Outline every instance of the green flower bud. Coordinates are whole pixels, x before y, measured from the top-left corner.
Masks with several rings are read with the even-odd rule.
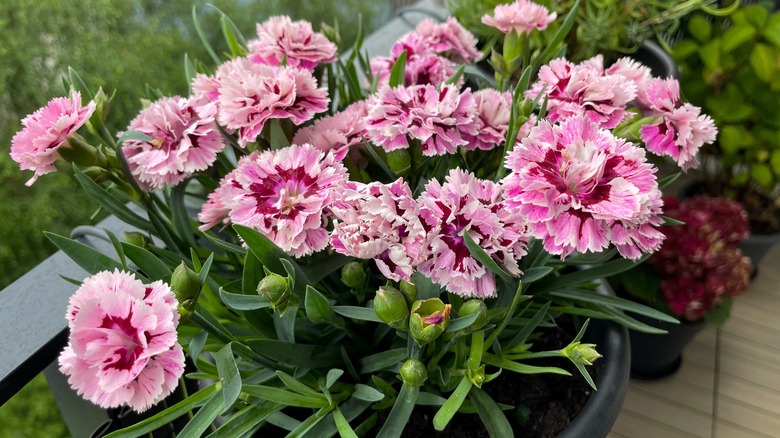
[[[96,110],[93,116],[98,115],[101,121],[106,120],[110,109],[111,104],[115,95],[109,97],[104,91],[101,86],[96,93],[93,99],[96,105]]]
[[[382,286],[377,291],[373,303],[374,311],[380,319],[395,328],[402,328],[404,320],[409,316],[409,309],[404,296],[401,292],[394,288],[389,286]]]
[[[188,300],[196,301],[201,289],[201,283],[198,275],[183,262],[174,270],[171,279],[171,286],[177,299],[181,304]]]
[[[341,38],[339,33],[337,29],[335,29],[331,26],[323,22],[322,22],[320,26],[321,32],[332,42],[338,46],[341,42]]]
[[[468,378],[473,384],[479,388],[481,388],[482,384],[487,381],[487,377],[485,373],[485,365],[482,365],[475,369],[467,368],[466,370],[466,374]]]
[[[289,282],[287,278],[274,273],[270,273],[260,281],[257,287],[257,293],[271,303],[274,308],[285,305],[290,295]]]
[[[341,277],[342,282],[346,285],[353,288],[360,288],[365,282],[366,278],[366,274],[361,263],[354,261],[347,264],[342,268]]]
[[[420,361],[416,359],[409,359],[405,361],[400,370],[401,377],[404,383],[411,386],[421,386],[427,379],[427,373],[426,366]]]
[[[146,248],[150,247],[150,240],[147,236],[142,233],[138,232],[125,232],[124,235],[126,242],[139,247]]]
[[[97,164],[98,160],[98,153],[97,148],[87,143],[84,138],[77,134],[74,134],[67,138],[66,144],[62,146],[57,150],[57,154],[64,160],[69,163],[74,163],[81,167],[88,167]]]
[[[106,181],[111,177],[111,173],[105,169],[101,167],[97,166],[90,166],[83,169],[82,170],[84,174],[97,183],[101,183]]]
[[[406,299],[407,303],[411,305],[416,301],[417,295],[417,291],[416,287],[413,283],[402,280],[400,283],[400,290]]]
[[[484,326],[487,321],[487,307],[483,301],[478,299],[473,299],[464,303],[461,307],[458,314],[461,318],[467,316],[474,314],[478,314],[477,318],[469,327],[469,329],[476,330]]]
[[[408,151],[405,149],[397,149],[388,153],[387,154],[387,160],[388,167],[400,176],[405,176],[411,169],[411,158]]]
[[[409,326],[410,333],[420,346],[430,343],[443,333],[449,323],[451,308],[451,304],[444,304],[438,297],[425,300],[418,300],[412,306],[410,317]]]
[[[596,344],[583,344],[579,342],[573,342],[566,347],[560,352],[576,364],[588,365],[592,365],[594,361],[603,356],[595,350]]]

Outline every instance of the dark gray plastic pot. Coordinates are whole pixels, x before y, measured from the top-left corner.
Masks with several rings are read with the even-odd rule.
[[[631,359],[631,377],[643,380],[657,380],[674,374],[679,368],[682,362],[682,352],[687,345],[706,325],[704,320],[693,322],[683,321],[679,324],[672,324],[636,315],[636,319],[648,324],[666,330],[668,334],[650,334],[633,331],[629,332],[632,350]]]
[[[657,43],[646,40],[638,50],[631,57],[642,63],[650,68],[654,76],[665,78],[673,77],[679,79],[679,69],[672,57],[661,48]]]
[[[744,255],[749,257],[753,266],[754,271],[757,270],[759,264],[766,254],[772,247],[780,242],[780,233],[763,235],[754,234],[740,244],[739,247],[742,251]]]

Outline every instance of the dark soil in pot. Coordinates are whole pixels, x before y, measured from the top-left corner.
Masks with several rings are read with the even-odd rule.
[[[583,408],[593,391],[569,360],[564,358],[528,361],[534,365],[560,367],[570,372],[573,376],[565,376],[550,374],[528,375],[505,371],[495,380],[486,384],[482,388],[498,403],[515,406],[514,410],[504,412],[515,431],[515,436],[534,438],[554,437],[567,428],[571,422]],[[414,438],[445,437],[470,438],[488,437],[488,433],[477,415],[456,415],[444,431],[438,432],[433,428],[432,419],[436,412],[435,408],[415,409],[403,436]],[[567,345],[577,335],[571,318],[564,317],[559,320],[558,326],[543,331],[541,337],[533,342],[535,351],[559,349]],[[603,367],[603,358],[587,369],[597,383]]]

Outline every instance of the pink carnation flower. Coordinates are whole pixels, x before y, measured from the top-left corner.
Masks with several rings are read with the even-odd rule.
[[[656,228],[662,221],[659,216],[662,203],[653,167],[646,161],[644,150],[614,136],[584,116],[569,118],[558,126],[542,120],[507,158],[507,167],[513,171],[503,182],[507,206],[518,211],[529,220],[532,234],[544,241],[545,248],[551,253],[565,256],[573,252],[602,251],[612,242],[625,258],[638,259],[642,252],[657,251],[664,237]]]
[[[257,63],[275,66],[279,66],[285,59],[286,65],[313,71],[316,66],[321,63],[333,63],[337,58],[337,48],[325,35],[313,31],[311,23],[303,20],[293,21],[287,16],[278,16],[270,18],[266,21],[257,25],[257,31],[258,39],[250,41],[248,45],[251,52],[250,59]]]
[[[132,173],[146,190],[158,189],[177,184],[191,174],[209,168],[216,159],[217,155],[225,146],[225,142],[214,121],[217,109],[212,105],[206,105],[206,97],[200,96],[187,99],[176,96],[160,99],[141,111],[137,117],[129,124],[127,131],[137,131],[151,138],[151,142],[136,140],[128,140],[123,143],[122,150]]]
[[[239,161],[237,168],[223,179],[213,198],[204,207],[199,218],[209,226],[224,220],[223,212],[227,209],[230,222],[254,228],[267,237],[283,250],[296,257],[301,257],[323,249],[328,245],[328,239],[326,210],[333,200],[334,191],[347,180],[347,171],[331,152],[326,154],[309,145],[293,145],[283,149],[250,154]]]
[[[26,182],[26,186],[31,186],[39,176],[55,171],[54,163],[58,157],[57,151],[67,140],[71,136],[88,121],[97,106],[91,100],[86,106],[82,106],[80,92],[72,91],[70,97],[61,97],[53,99],[44,107],[25,117],[22,121],[23,129],[13,136],[10,153],[13,160],[20,164],[21,170],[31,170],[35,172],[32,178]]]
[[[446,182],[442,184],[435,180],[428,183],[425,190],[418,200],[423,226],[427,232],[425,260],[418,266],[418,270],[453,293],[466,297],[486,298],[497,296],[494,274],[480,262],[473,258],[464,241],[463,234],[467,233],[481,248],[512,275],[520,275],[520,271],[517,260],[525,254],[526,236],[526,225],[521,216],[506,209],[502,202],[500,186],[491,181],[477,179],[473,174],[454,168],[446,178]]]
[[[605,74],[600,56],[576,65],[562,58],[555,59],[540,69],[539,79],[526,93],[526,98],[535,99],[543,90],[548,99],[548,117],[551,122],[561,121],[576,115],[584,115],[604,128],[612,129],[627,117],[626,105],[636,97],[636,84],[622,74]]]
[[[490,150],[505,143],[509,123],[512,101],[512,95],[508,92],[501,92],[491,89],[484,89],[474,93],[473,98],[478,111],[474,122],[477,124],[476,135],[463,135],[468,144],[462,146],[468,150]],[[521,127],[518,133],[517,142],[526,137],[536,122],[536,116],[532,115]]]
[[[455,72],[450,62],[440,56],[430,53],[422,55],[414,55],[407,57],[404,73],[404,84],[408,86],[415,85],[432,85],[437,86],[442,84],[448,80]],[[398,58],[390,57],[375,57],[370,62],[372,74],[379,76],[378,83],[383,84],[388,84],[391,71]]]
[[[338,196],[330,208],[334,216],[334,230],[331,236],[331,244],[337,252],[353,257],[364,259],[374,259],[379,269],[386,278],[394,281],[409,280],[420,260],[425,233],[419,218],[418,206],[407,183],[400,178],[392,184],[347,182],[338,189]]]
[[[243,147],[248,143],[256,140],[268,120],[275,118],[290,119],[294,124],[299,125],[312,118],[314,114],[327,110],[329,101],[326,89],[317,87],[317,81],[309,71],[288,67],[272,67],[255,63],[245,58],[237,58],[222,65],[216,74],[219,82],[218,94],[218,120],[221,125],[238,131],[238,142]]]
[[[224,206],[222,199],[226,190],[225,186],[221,185],[213,192],[209,195],[207,200],[201,208],[201,211],[198,215],[198,220],[203,224],[198,228],[202,231],[206,231],[221,223],[225,225],[230,224],[229,213],[229,209]],[[235,170],[224,177],[222,182],[234,180]]]
[[[184,354],[177,341],[176,328],[178,324],[177,302],[169,286],[160,281],[145,285],[132,274],[116,270],[101,272],[87,279],[71,298],[67,314],[70,330],[69,343],[59,358],[60,371],[69,376],[69,383],[83,397],[104,408],[113,408],[126,404],[139,413],[163,399],[175,389],[184,370]]]
[[[408,87],[385,88],[368,100],[368,116],[366,120],[366,131],[370,139],[388,151],[409,147],[407,137],[421,141],[423,155],[428,156],[456,153],[458,146],[467,146],[466,136],[473,136],[477,135],[476,108],[473,98],[469,90],[460,93],[457,87],[450,85],[443,85],[440,90],[430,85],[419,85]]]
[[[608,75],[614,75],[618,74],[623,76],[634,83],[637,89],[637,93],[635,103],[642,107],[647,107],[646,89],[648,81],[653,78],[651,71],[648,67],[633,59],[626,57],[619,59],[604,72]]]
[[[415,33],[430,47],[432,51],[460,64],[469,64],[479,59],[482,55],[477,48],[478,41],[474,35],[467,30],[453,17],[448,17],[444,23],[436,23],[430,19],[424,19],[416,26]]]
[[[496,6],[492,15],[484,15],[481,20],[483,24],[496,28],[505,34],[514,31],[519,35],[525,33],[529,33],[535,30],[543,30],[552,22],[556,19],[558,13],[552,13],[545,7],[528,0],[517,0],[513,3],[509,4],[503,4]]]
[[[350,147],[362,143],[362,137],[365,132],[365,118],[367,114],[367,108],[366,101],[359,101],[350,105],[342,111],[331,116],[319,119],[312,124],[297,131],[293,139],[292,144],[309,144],[324,152],[333,150],[337,156],[342,157]]]
[[[683,170],[698,167],[697,152],[702,146],[714,142],[717,136],[717,128],[711,118],[707,115],[701,114],[701,108],[680,101],[679,83],[674,79],[653,79],[647,82],[647,88],[646,92],[649,115],[657,115],[658,119],[654,123],[643,126],[640,131],[640,137],[650,152],[659,155],[672,157]]]

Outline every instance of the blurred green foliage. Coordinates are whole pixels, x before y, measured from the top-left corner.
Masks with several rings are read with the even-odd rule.
[[[31,187],[23,186],[32,172],[21,172],[8,154],[12,135],[21,128],[20,120],[55,97],[65,95],[61,79],[71,65],[91,87],[117,91],[108,126],[112,132],[123,130],[141,107],[140,98],[147,98],[146,83],[169,95],[186,93],[188,88],[183,69],[183,55],[209,63],[209,59],[196,35],[192,22],[192,4],[203,5],[206,1],[152,0],[16,0],[0,2],[0,102],[0,143],[3,147],[0,157],[0,290],[44,259],[56,249],[42,236],[44,230],[67,235],[75,225],[92,222],[98,206],[82,194],[66,171],[43,176]],[[321,21],[331,25],[338,19],[342,47],[350,46],[357,33],[355,17],[360,13],[365,29],[377,28],[388,14],[389,2],[385,0],[322,0],[300,1],[278,0],[213,0],[213,4],[229,15],[247,39],[255,38],[255,25],[273,15],[287,14],[296,19],[308,19],[318,29]],[[0,437],[56,437],[67,436],[43,377],[39,376],[23,391],[0,409]],[[210,8],[199,7],[202,24],[217,53],[227,52],[220,30],[217,12]]]

